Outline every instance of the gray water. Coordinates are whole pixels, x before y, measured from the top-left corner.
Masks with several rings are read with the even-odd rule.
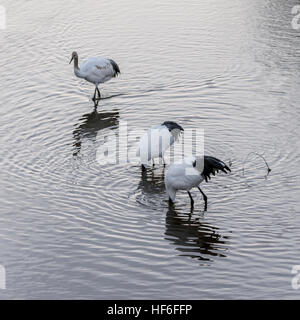
[[[299,166],[300,31],[292,28],[292,8],[299,1],[265,0],[142,1],[138,0],[38,1],[2,1],[0,5],[6,6],[7,27],[1,31],[0,126],[0,263],[6,269],[6,290],[0,290],[0,298],[29,299],[37,298],[160,299],[237,299],[268,298],[299,299],[300,291],[292,288],[292,267],[300,264]],[[195,207],[191,214],[187,193],[180,192],[174,209],[168,207],[161,165],[142,174],[140,166],[131,164],[99,165],[95,153],[104,140],[118,133],[120,121],[126,121],[129,131],[138,128],[145,129],[166,120],[176,121],[186,129],[201,128],[205,133],[205,153],[219,158],[231,164],[232,174],[220,174],[201,186],[208,197],[208,211],[203,213],[203,201],[199,192],[194,189]],[[69,60],[74,49],[79,53],[79,62],[90,56],[102,56],[114,59],[120,65],[121,75],[100,87],[103,97],[97,111],[93,111],[93,85],[75,77]],[[249,152],[256,152],[266,159],[272,171],[268,175],[263,158]]]

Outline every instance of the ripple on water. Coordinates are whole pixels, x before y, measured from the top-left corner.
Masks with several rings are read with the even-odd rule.
[[[291,29],[289,13],[282,1],[253,1],[236,6],[236,1],[208,3],[191,0],[190,4],[155,1],[148,4],[133,0],[122,6],[113,1],[62,2],[55,0],[48,3],[22,1],[10,2],[8,28],[0,32],[1,44],[0,60],[5,67],[1,75],[2,90],[1,95],[0,142],[1,192],[0,239],[1,262],[9,271],[8,296],[24,298],[156,298],[160,296],[177,299],[179,294],[187,298],[247,298],[294,297],[290,287],[290,266],[294,265],[299,245],[298,185],[299,143],[298,134],[299,72],[297,68],[299,40],[297,32]],[[187,130],[204,129],[205,154],[217,157],[229,164],[233,172],[227,175],[220,173],[201,186],[208,197],[208,211],[204,212],[203,199],[197,189],[192,190],[196,208],[191,212],[189,199],[185,192],[179,192],[175,206],[169,208],[164,183],[164,167],[158,165],[143,172],[137,163],[102,164],[100,150],[106,143],[118,137],[122,121],[127,122],[128,130],[137,135],[150,126],[167,120],[176,121]],[[122,75],[99,88],[104,98],[95,111],[91,99],[94,89],[92,85],[75,77],[69,59],[73,50],[78,50],[80,62],[90,55],[101,55],[113,58],[120,66]],[[254,153],[262,155],[272,169],[268,176],[264,160]],[[128,145],[133,148],[136,141],[133,135]]]

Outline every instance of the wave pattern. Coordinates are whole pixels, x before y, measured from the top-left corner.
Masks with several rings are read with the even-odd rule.
[[[125,6],[115,1],[55,1],[48,2],[7,1],[9,18],[7,30],[0,30],[1,51],[0,166],[0,263],[7,269],[7,290],[0,293],[3,298],[169,298],[295,298],[290,285],[290,270],[297,261],[299,242],[299,141],[298,137],[299,111],[299,33],[290,27],[286,6],[292,7],[293,1],[239,1],[190,1],[188,6],[182,1],[127,1]],[[194,190],[195,208],[191,213],[188,198],[184,192],[179,192],[175,208],[169,208],[164,186],[164,169],[160,164],[142,173],[139,165],[130,163],[104,164],[99,161],[99,151],[106,142],[118,138],[121,122],[126,122],[129,130],[142,130],[166,120],[178,121],[185,129],[204,129],[206,154],[216,156],[230,164],[232,171],[230,175],[220,174],[202,186],[208,196],[208,211],[204,213],[201,195]],[[104,98],[95,111],[91,100],[93,86],[76,78],[68,61],[73,50],[78,50],[80,60],[91,55],[102,55],[118,61],[122,74],[100,88]],[[264,161],[254,153],[264,156],[272,170],[268,175]]]

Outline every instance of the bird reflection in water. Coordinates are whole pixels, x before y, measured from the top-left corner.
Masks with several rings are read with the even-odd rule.
[[[149,206],[152,208],[161,208],[165,199],[164,173],[165,172],[164,168],[157,168],[153,170],[150,168],[146,168],[143,170],[141,170],[141,177],[139,183],[137,187],[137,201],[141,204]]]
[[[181,213],[175,210],[174,206],[170,205],[166,215],[166,223],[165,239],[172,242],[176,246],[176,250],[180,251],[182,256],[186,256],[204,261],[212,261],[212,257],[225,257],[226,255],[228,238],[227,236],[223,236],[218,232],[218,228],[210,225],[201,221],[199,216],[197,217],[191,214]]]
[[[146,168],[142,170],[141,171],[141,179],[138,186],[138,189],[142,191],[143,194],[153,195],[158,194],[160,195],[165,193],[164,178],[165,168],[162,168],[162,170],[157,169],[153,170],[150,168]]]
[[[96,104],[93,112],[84,115],[80,118],[73,131],[74,143],[73,142],[74,149],[73,156],[78,156],[81,150],[82,140],[85,137],[96,142],[97,134],[100,130],[109,129],[114,130],[118,128],[119,122],[119,110],[114,110],[107,112],[102,111],[98,112]]]

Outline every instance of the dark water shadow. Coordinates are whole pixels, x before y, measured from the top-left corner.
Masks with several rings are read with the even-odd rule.
[[[165,170],[166,169],[162,168],[158,170],[154,170],[151,168],[147,168],[143,170],[141,168],[141,178],[137,188],[139,190],[144,194],[151,196],[152,195],[164,194],[165,192],[164,177]]]
[[[119,124],[119,110],[108,111],[110,112],[98,110],[95,104],[94,110],[90,113],[84,114],[78,121],[74,126],[73,135],[74,140],[73,144],[74,148],[73,156],[77,156],[81,150],[82,138],[85,137],[94,141],[96,141],[97,133],[102,130],[106,129],[110,129],[114,130],[118,128]]]
[[[213,257],[226,257],[226,252],[228,249],[228,243],[229,237],[221,235],[218,228],[202,221],[201,222],[201,217],[190,214],[180,212],[175,210],[174,206],[170,205],[166,215],[165,226],[166,226],[165,239],[171,242],[180,253],[180,256],[185,256],[203,261],[213,261]]]
[[[166,197],[164,181],[164,168],[157,168],[155,169],[151,168],[147,168],[143,171],[139,166],[138,170],[142,171],[141,172],[140,180],[138,184],[137,188],[134,192],[136,195],[136,201],[141,205],[149,207],[156,210],[162,210]]]

